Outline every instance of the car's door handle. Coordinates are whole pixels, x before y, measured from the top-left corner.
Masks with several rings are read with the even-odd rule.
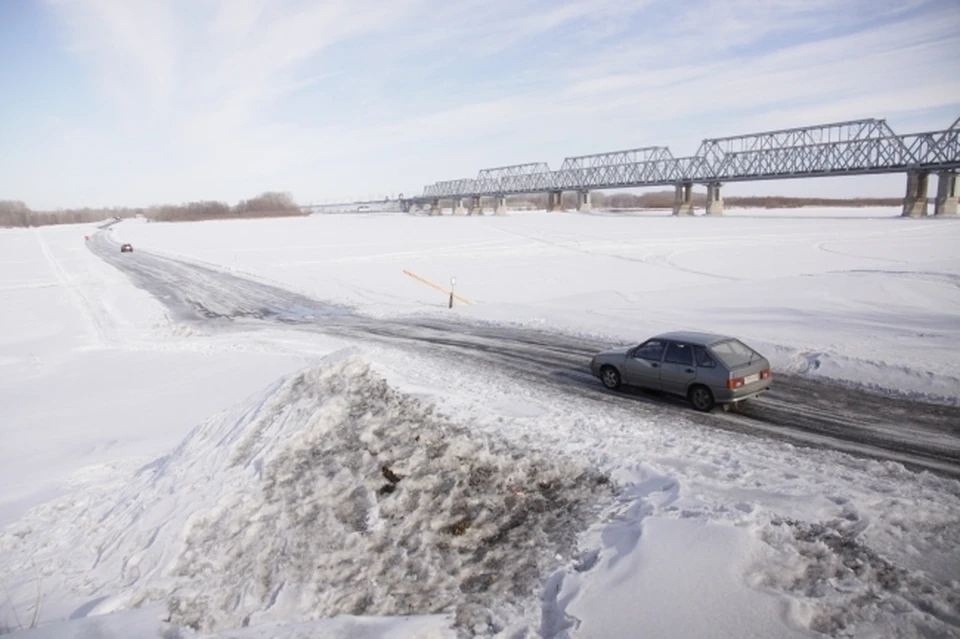
[[[651,366],[655,368],[658,367],[659,367],[659,363],[654,363],[656,362],[652,363],[651,362]]]
[[[691,368],[688,368],[684,370],[686,371],[684,372],[689,373],[695,373],[695,370]]]

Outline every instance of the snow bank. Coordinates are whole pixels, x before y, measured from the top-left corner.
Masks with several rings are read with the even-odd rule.
[[[55,531],[29,523],[45,519],[42,511],[9,528],[0,538],[0,557],[14,562],[2,567],[23,590],[31,581],[31,563],[46,554],[70,557],[50,576],[101,598],[89,611],[96,615],[166,600],[173,623],[206,631],[279,621],[300,621],[343,614],[382,615],[453,614],[456,626],[472,633],[494,631],[521,612],[511,603],[538,597],[541,577],[558,557],[572,553],[578,536],[614,489],[607,479],[575,460],[514,447],[438,413],[428,402],[397,392],[356,356],[343,356],[279,382],[247,407],[221,414],[198,427],[169,457],[161,458],[95,496],[47,505],[64,527]],[[123,587],[118,595],[106,589]]]
[[[719,636],[754,637],[799,637],[805,634],[780,614],[782,600],[767,589],[755,589],[748,576],[771,555],[771,549],[757,539],[746,527],[702,517],[684,507],[691,504],[677,479],[645,465],[620,468],[614,477],[623,487],[610,511],[581,538],[582,548],[579,558],[553,573],[545,585],[544,622],[540,633],[545,637],[696,637]]]
[[[755,575],[756,585],[779,591],[792,596],[787,613],[793,623],[830,636],[889,636],[918,637],[951,636],[960,629],[960,583],[955,579],[944,584],[933,579],[924,572],[908,570],[892,562],[866,545],[860,533],[869,525],[852,507],[845,518],[813,523],[777,517],[757,528],[756,533],[766,543],[778,551],[764,569]],[[943,531],[956,541],[957,532]]]
[[[82,468],[137,457],[146,461],[176,446],[190,430],[213,413],[261,390],[280,376],[301,369],[308,361],[302,346],[280,353],[276,347],[260,348],[259,336],[200,335],[198,331],[169,321],[160,302],[134,286],[124,274],[91,252],[84,238],[95,231],[96,225],[63,225],[0,232],[0,385],[0,528],[17,519],[34,506],[63,493],[69,477]],[[313,345],[328,353],[343,344],[330,338]]]
[[[292,624],[269,623],[254,627],[228,630],[211,634],[199,634],[187,629],[178,628],[162,620],[166,613],[162,604],[154,604],[113,614],[73,619],[49,624],[36,629],[12,632],[6,639],[194,639],[314,639],[318,637],[348,637],[352,639],[451,639],[456,635],[450,628],[449,618],[442,616],[421,616],[410,618],[388,618],[341,616],[335,618]]]
[[[152,616],[138,618],[147,636],[179,626],[182,636],[253,637],[380,636],[355,618],[406,620],[410,614],[430,631],[386,624],[398,636],[480,635],[566,637],[579,636],[809,636],[810,630],[864,637],[894,627],[903,636],[947,636],[958,627],[956,579],[960,483],[882,463],[695,427],[677,418],[639,418],[630,408],[582,397],[543,395],[484,370],[409,354],[363,351],[388,382],[350,351],[279,382],[253,400],[202,423],[171,455],[127,472],[89,472],[72,497],[42,506],[0,535],[0,571],[20,614],[29,617],[38,579],[44,590],[43,618],[75,619],[56,636],[83,636],[77,624],[111,638],[135,610],[154,609]],[[314,626],[317,616],[351,621],[348,626]]]

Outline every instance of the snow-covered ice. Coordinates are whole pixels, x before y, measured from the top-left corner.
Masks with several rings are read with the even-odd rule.
[[[481,365],[283,328],[225,331],[176,323],[155,300],[83,246],[93,227],[0,230],[0,306],[20,310],[0,317],[0,628],[42,623],[26,637],[255,637],[642,636],[646,637],[897,636],[951,636],[960,628],[960,482],[901,466],[704,427],[679,410],[646,412],[526,385]],[[669,327],[734,332],[769,355],[777,368],[948,404],[960,403],[960,367],[953,358],[960,335],[960,224],[950,220],[900,220],[892,209],[859,211],[729,212],[723,219],[676,219],[657,215],[516,213],[505,217],[428,218],[403,215],[319,215],[303,219],[161,224],[123,222],[110,232],[135,246],[240,273],[376,317],[423,315],[551,329],[627,342]],[[444,287],[452,275],[466,303],[446,309],[447,296],[402,273],[405,269]]]
[[[114,233],[124,241],[266,278],[293,289],[378,316],[447,312],[445,295],[403,274],[406,269],[447,289],[450,276],[457,278],[456,293],[474,304],[454,306],[455,314],[486,322],[550,327],[629,342],[664,329],[686,328],[738,334],[766,351],[781,370],[794,370],[888,392],[960,404],[960,378],[953,345],[960,343],[960,278],[956,249],[960,228],[954,219],[899,219],[899,209],[808,209],[789,211],[728,210],[723,218],[675,218],[667,214],[515,212],[508,216],[430,218],[402,215],[320,215],[273,224],[260,221],[201,222],[194,224],[122,224]]]

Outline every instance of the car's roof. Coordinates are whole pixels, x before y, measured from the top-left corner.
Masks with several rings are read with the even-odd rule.
[[[708,346],[724,340],[733,339],[732,337],[723,335],[703,332],[687,331],[674,331],[657,335],[652,338],[657,339],[662,339],[683,342],[698,345]]]

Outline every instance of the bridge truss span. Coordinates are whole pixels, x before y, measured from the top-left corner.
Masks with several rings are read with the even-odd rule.
[[[580,205],[589,207],[589,190],[675,185],[679,203],[690,209],[690,184],[706,184],[715,211],[723,211],[718,188],[725,182],[818,177],[902,172],[920,175],[908,185],[907,198],[920,202],[926,187],[926,174],[937,172],[947,186],[945,199],[955,198],[955,173],[960,167],[960,117],[947,129],[898,136],[883,119],[869,118],[741,135],[704,139],[693,156],[675,157],[668,146],[650,146],[565,158],[557,171],[542,161],[479,170],[477,177],[443,181],[426,186],[422,195],[407,199],[406,204],[428,204],[437,209],[440,199],[472,198],[477,209],[482,197],[496,197],[502,208],[504,196],[537,193],[550,193],[551,208],[560,205],[562,191],[577,191]]]
[[[945,168],[955,169],[960,168],[960,127],[955,123],[949,130],[909,134],[901,137],[915,159],[916,157],[918,167],[934,170]]]
[[[553,173],[546,162],[535,162],[480,170],[474,183],[474,191],[471,195],[487,194],[498,195],[547,191],[553,187]]]
[[[708,139],[703,141],[697,154],[713,160],[720,159],[724,154],[750,152],[786,148],[797,148],[862,140],[896,137],[884,120],[876,119],[862,119],[811,126],[785,129]]]
[[[707,170],[716,181],[739,181],[858,174],[904,170],[916,163],[916,158],[904,141],[893,132],[883,119],[866,119],[703,140],[697,155],[706,159]]]

